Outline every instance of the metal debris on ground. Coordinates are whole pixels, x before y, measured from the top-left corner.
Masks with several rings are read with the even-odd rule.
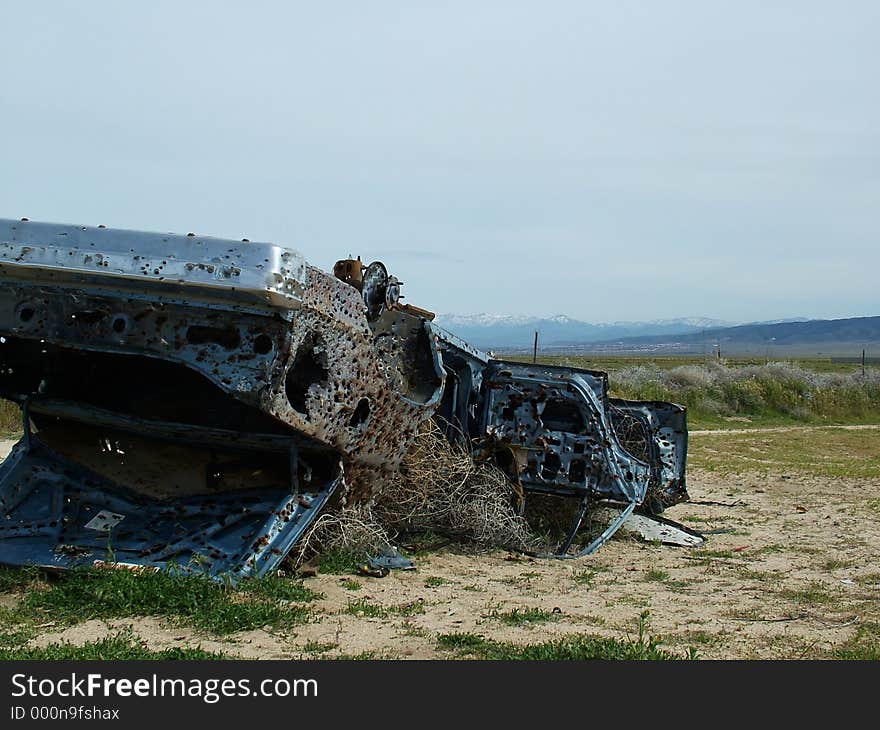
[[[276,568],[332,503],[378,505],[383,484],[392,482],[408,452],[433,422],[470,463],[491,462],[507,476],[504,485],[519,515],[530,495],[543,494],[577,502],[576,516],[555,556],[591,553],[637,513],[646,520],[685,498],[686,410],[671,403],[623,401],[609,397],[607,376],[600,372],[504,361],[480,351],[435,325],[432,312],[402,302],[401,283],[379,262],[343,259],[330,275],[308,264],[296,250],[278,244],[0,219],[0,396],[20,406],[24,435],[0,467],[0,562],[61,567],[113,563],[160,568],[171,565],[233,579],[262,575]],[[619,516],[583,546],[576,545],[585,516],[601,504],[619,507]]]
[[[412,570],[416,568],[415,562],[401,555],[397,549],[391,546],[386,546],[375,556],[368,556],[367,562],[370,567],[374,569],[399,570]]]

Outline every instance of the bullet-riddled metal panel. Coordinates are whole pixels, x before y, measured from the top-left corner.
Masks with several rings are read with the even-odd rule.
[[[525,464],[519,475],[522,482],[535,490],[576,494],[590,493],[599,498],[641,503],[647,491],[650,479],[650,465],[626,452],[619,442],[603,402],[605,379],[586,372],[575,372],[568,369],[496,361],[491,364],[484,375],[485,403],[485,433],[492,441],[523,453]]]
[[[306,282],[306,262],[298,251],[275,244],[237,241],[189,234],[180,235],[0,219],[0,274],[4,279],[49,280],[73,284],[89,280],[107,280],[107,286],[120,290],[157,284],[174,291],[177,285],[198,285],[200,290],[188,290],[195,296],[227,298],[243,302],[251,300],[281,307],[296,307]]]
[[[423,422],[430,418],[442,392],[443,374],[438,349],[422,318],[403,311],[388,313],[371,327],[359,290],[305,263],[297,252],[272,244],[0,220],[0,331],[12,337],[54,345],[166,359],[192,368],[234,397],[256,406],[292,428],[342,451],[351,460],[394,466]]]
[[[0,525],[0,561],[10,564],[64,568],[113,562],[161,569],[171,565],[217,577],[224,575],[234,578],[264,575],[276,567],[340,485],[341,476],[335,476],[305,492],[292,493],[284,481],[253,488],[183,494],[174,499],[156,499],[136,489],[137,484],[115,482],[56,451],[35,435],[17,444],[0,467],[0,509],[6,518]]]
[[[101,561],[95,535],[114,538],[114,550],[130,563],[157,567],[182,560],[206,565],[209,574],[258,575],[276,566],[342,482],[342,463],[352,499],[369,500],[383,470],[395,468],[426,421],[435,415],[449,437],[469,444],[476,454],[507,454],[506,472],[524,490],[578,498],[582,507],[563,552],[567,550],[586,511],[597,501],[622,505],[620,515],[585,550],[601,545],[637,509],[655,512],[686,497],[684,476],[687,436],[684,408],[670,404],[610,400],[605,373],[498,361],[431,324],[432,313],[401,302],[401,284],[381,262],[338,261],[331,276],[306,263],[297,251],[277,244],[0,220],[0,396],[19,402],[37,433],[27,435],[0,469],[0,506],[8,519],[0,529],[0,560],[69,566],[88,560]]]
[[[431,418],[442,393],[443,374],[439,351],[424,321],[401,312],[389,312],[372,328],[363,317],[363,301],[358,290],[309,266],[302,311],[289,324],[289,350],[276,360],[268,388],[264,391],[263,404],[265,410],[305,434],[340,449],[353,460],[376,465],[396,465],[424,422]]]
[[[295,250],[273,244],[0,220],[0,394],[24,407],[38,432],[26,438],[0,470],[0,506],[8,518],[0,531],[0,560],[65,566],[106,558],[95,543],[110,537],[119,560],[153,566],[194,559],[212,574],[258,575],[276,565],[343,481],[327,464],[344,462],[350,475],[377,467],[394,468],[423,423],[432,416],[443,389],[444,375],[437,345],[422,315],[388,308],[397,298],[387,296],[371,321],[360,290],[307,264]],[[370,484],[361,484],[359,498],[369,498]]]
[[[686,498],[685,469],[687,446],[686,413],[684,407],[667,403],[627,401],[609,398],[607,374],[597,371],[495,360],[437,327],[447,373],[447,387],[436,418],[452,440],[469,440],[478,445],[478,454],[492,456],[523,491],[579,499],[580,507],[557,557],[567,557],[584,517],[602,503],[623,506],[605,529],[575,555],[588,554],[602,545],[638,510],[644,514],[655,513]]]

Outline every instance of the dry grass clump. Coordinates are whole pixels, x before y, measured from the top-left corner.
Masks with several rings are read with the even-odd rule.
[[[684,365],[668,370],[649,363],[611,373],[612,392],[621,397],[642,400],[672,401],[686,405],[693,415],[705,417],[720,416],[755,416],[792,418],[800,420],[843,420],[876,418],[880,411],[880,370],[870,368],[863,376],[860,372],[844,373],[823,373],[810,371],[791,363],[777,362],[739,367],[728,367],[721,363],[711,362],[704,365]]]
[[[535,541],[526,521],[516,510],[514,488],[501,470],[491,462],[477,462],[465,448],[451,445],[433,422],[422,431],[407,454],[399,471],[395,472],[378,493],[374,513],[385,527],[397,534],[430,531],[440,533],[480,545],[516,549],[529,549]]]
[[[525,550],[535,547],[535,539],[526,521],[516,510],[514,489],[502,471],[490,462],[476,462],[465,449],[450,444],[434,423],[430,422],[418,436],[397,471],[362,470],[352,471],[345,479],[358,482],[349,486],[349,504],[322,514],[300,542],[293,562],[301,564],[316,554],[330,552],[356,556],[360,560],[403,536],[429,532],[443,535],[481,546]],[[373,495],[364,501],[363,495]],[[353,494],[358,501],[352,503]]]
[[[390,544],[391,538],[373,514],[369,504],[355,504],[322,513],[298,543],[296,552],[290,555],[295,566],[300,566],[315,556],[333,553],[350,564],[363,561],[367,555],[375,554],[383,547]]]

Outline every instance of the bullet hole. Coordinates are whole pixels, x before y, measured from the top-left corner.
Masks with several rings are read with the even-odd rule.
[[[230,326],[226,327],[218,327],[193,325],[187,328],[186,338],[189,344],[197,345],[204,344],[217,344],[225,349],[230,350],[238,348],[240,344],[240,334],[238,329]]]
[[[568,477],[569,481],[577,483],[582,483],[585,481],[586,471],[586,464],[584,460],[578,459],[571,461],[568,472]]]
[[[586,424],[582,413],[577,403],[571,401],[555,400],[548,400],[540,417],[545,428],[556,431],[579,434],[585,430]]]
[[[370,414],[370,405],[369,400],[365,398],[361,398],[358,403],[352,415],[348,425],[353,428],[360,426],[366,423]]]
[[[273,347],[273,341],[267,334],[260,334],[254,339],[253,348],[254,352],[258,354],[266,354],[272,351]]]
[[[315,332],[311,332],[304,338],[297,351],[294,361],[285,378],[285,393],[290,404],[300,414],[307,414],[306,399],[307,394],[312,385],[319,384],[326,381],[328,373],[324,348],[320,338]]]
[[[544,456],[543,465],[541,475],[544,480],[551,480],[555,479],[561,467],[561,462],[559,456],[553,452],[547,452]]]
[[[82,310],[74,313],[72,317],[77,323],[90,324],[95,324],[101,321],[105,316],[104,312],[89,310]]]

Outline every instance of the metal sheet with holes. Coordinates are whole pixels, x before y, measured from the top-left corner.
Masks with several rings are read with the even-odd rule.
[[[9,564],[63,568],[100,563],[120,563],[156,568],[174,566],[184,571],[236,578],[263,575],[277,567],[342,482],[339,474],[306,493],[292,494],[288,484],[278,484],[273,488],[195,495],[172,500],[155,499],[108,480],[61,456],[34,436],[30,444],[20,441],[0,467],[0,512],[7,518],[0,522],[0,561]]]
[[[395,467],[424,423],[436,415],[451,439],[464,439],[478,453],[509,454],[508,475],[524,490],[581,498],[584,511],[591,500],[623,504],[625,513],[587,549],[596,549],[635,508],[656,512],[685,498],[686,416],[680,405],[610,399],[606,374],[594,371],[499,361],[430,323],[431,313],[400,303],[400,282],[378,261],[361,270],[360,260],[343,260],[347,281],[308,265],[297,251],[278,244],[0,219],[0,396],[19,402],[33,418],[40,432],[27,435],[0,468],[0,560],[66,566],[111,559],[158,568],[173,562],[237,576],[261,574],[277,565],[334,492],[348,486],[351,499],[369,500],[378,470]],[[223,443],[244,454],[237,483],[211,450]],[[86,430],[94,427],[122,460],[117,463],[68,436],[76,428],[81,440],[96,441]],[[178,472],[187,486],[171,497],[159,482],[165,472]],[[218,493],[205,492],[225,471],[228,484]]]

